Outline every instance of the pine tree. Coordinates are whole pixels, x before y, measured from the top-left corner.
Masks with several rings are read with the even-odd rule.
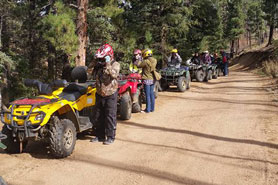
[[[234,53],[235,45],[235,41],[239,39],[240,35],[244,32],[243,28],[244,24],[244,16],[242,10],[242,0],[231,0],[227,1],[227,17],[225,29],[225,37],[231,42],[231,46],[230,50],[232,54]]]
[[[267,46],[272,45],[273,35],[274,28],[278,26],[277,19],[278,21],[278,1],[276,0],[263,0],[262,3],[262,8],[265,13],[265,19],[268,23],[269,27],[269,38]]]

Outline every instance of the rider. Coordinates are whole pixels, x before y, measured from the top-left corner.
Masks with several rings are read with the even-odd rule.
[[[193,53],[193,56],[191,60],[192,63],[195,64],[199,65],[200,63],[199,57],[199,53],[197,51],[194,55]]]
[[[95,124],[96,132],[96,137],[91,140],[91,142],[98,142],[103,141],[103,144],[110,144],[114,142],[115,138],[116,130],[117,102],[117,98],[118,92],[117,94],[118,85],[117,78],[119,74],[120,68],[120,64],[114,60],[114,53],[112,47],[108,44],[104,44],[98,49],[95,58],[95,60],[91,63],[94,68],[94,72],[96,79],[96,97],[95,112],[96,126]]]
[[[173,49],[171,52],[171,55],[168,59],[168,66],[175,66],[176,68],[180,68],[180,66],[182,62],[182,60],[179,54],[178,55],[178,51],[177,49]]]
[[[138,63],[142,61],[143,60],[142,57],[142,53],[140,49],[135,49],[133,53],[134,54],[132,60],[132,61],[129,66],[129,69],[131,73],[142,73],[142,70],[137,68]]]
[[[204,61],[203,59],[204,63],[205,64],[211,64],[211,57],[208,51],[204,51]]]
[[[155,106],[154,86],[155,81],[154,76],[154,72],[156,68],[157,60],[153,57],[152,52],[150,49],[145,49],[143,52],[143,61],[138,64],[138,68],[142,68],[142,76],[146,98],[146,105],[145,113],[154,112]]]

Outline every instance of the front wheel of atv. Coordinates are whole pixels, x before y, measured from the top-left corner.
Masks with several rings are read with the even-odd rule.
[[[190,75],[187,75],[186,78],[186,89],[189,90],[190,88],[191,79]]]
[[[120,119],[125,120],[129,120],[131,117],[132,107],[132,103],[131,98],[129,93],[128,92],[126,93],[121,97],[120,102],[120,108],[119,112],[120,116]]]
[[[186,90],[187,86],[186,78],[183,76],[178,78],[178,82],[177,87],[180,92],[184,92]]]
[[[162,91],[166,91],[169,87],[168,83],[165,81],[167,80],[161,79],[161,83],[160,84]]]
[[[17,138],[14,138],[11,130],[8,129],[7,125],[3,125],[5,126],[2,129],[2,134],[6,135],[7,137],[6,139],[2,140],[2,142],[7,148],[5,150],[7,153],[14,154],[22,152],[20,150],[20,143]],[[22,149],[25,149],[27,145],[27,141],[23,141],[22,145]]]
[[[217,73],[219,72],[218,67],[216,70],[215,68],[215,73],[212,77],[213,79],[217,79],[219,74]]]
[[[196,80],[199,82],[203,82],[205,77],[205,72],[201,69],[199,69],[196,73]]]
[[[63,158],[71,155],[74,149],[76,141],[76,129],[72,121],[68,119],[64,119],[60,120],[58,117],[54,117],[51,124],[49,132],[50,146],[50,150],[52,155],[57,158]]]
[[[141,111],[142,103],[142,95],[139,89],[138,88],[136,93],[137,93],[136,99],[137,98],[139,99],[134,103],[132,105],[132,113],[137,113]]]
[[[204,81],[207,82],[212,79],[212,70],[208,70],[207,74]]]

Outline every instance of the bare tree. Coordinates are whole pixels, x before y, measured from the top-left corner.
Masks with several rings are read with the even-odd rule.
[[[77,31],[79,42],[79,46],[77,55],[76,60],[76,66],[85,66],[86,56],[87,37],[87,26],[88,28],[87,21],[87,17],[86,17],[88,6],[88,0],[77,0],[78,14],[77,27]]]

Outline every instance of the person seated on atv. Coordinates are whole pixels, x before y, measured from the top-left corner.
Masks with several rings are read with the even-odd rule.
[[[132,73],[142,73],[142,69],[141,69],[137,67],[138,63],[142,61],[143,60],[142,57],[142,53],[140,49],[135,49],[133,53],[134,54],[132,60],[132,61],[129,66],[129,71]]]
[[[191,60],[191,63],[198,65],[200,64],[199,55],[199,53],[195,52],[197,53],[193,54],[193,56]]]
[[[171,52],[171,55],[168,59],[168,66],[175,66],[176,68],[180,68],[180,66],[182,62],[182,60],[179,54],[178,55],[178,51],[177,49],[173,49]]]
[[[213,63],[217,64],[221,63],[221,59],[218,54],[219,53],[214,53],[213,58],[214,56],[214,60]]]
[[[204,51],[204,57],[203,55],[204,59],[203,57],[203,63],[206,64],[211,64],[211,59],[210,55],[208,51]]]

